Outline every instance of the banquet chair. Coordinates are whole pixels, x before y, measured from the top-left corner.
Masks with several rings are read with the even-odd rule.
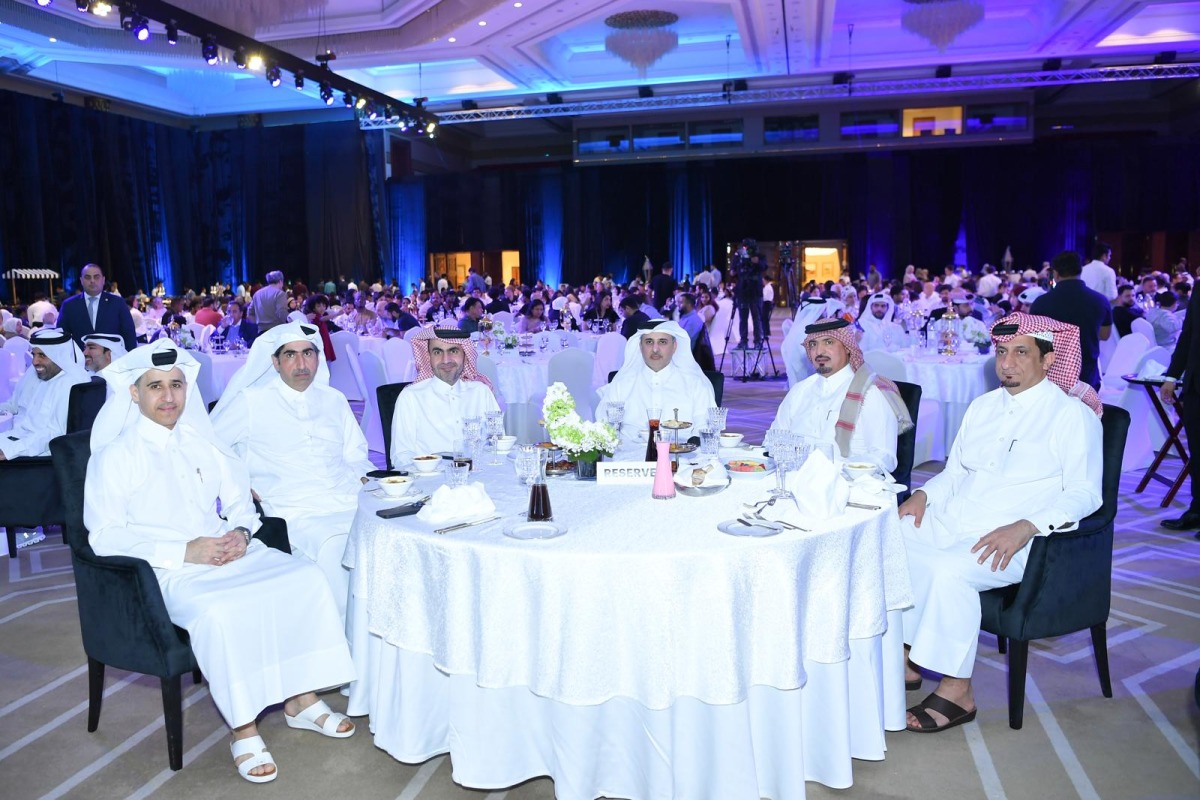
[[[717,302],[717,308],[711,327],[712,334],[710,338],[714,355],[722,355],[728,346],[736,345],[740,338],[737,324],[733,324],[734,318],[734,305],[731,298],[720,298]]]
[[[903,361],[898,357],[882,350],[871,350],[864,353],[864,359],[868,366],[878,375],[889,379],[895,382],[905,381],[907,377],[907,369]]]
[[[415,380],[415,365],[411,343],[400,337],[394,337],[385,341],[383,348],[383,355],[388,382],[398,382]]]
[[[1106,626],[1110,611],[1113,538],[1123,451],[1130,422],[1130,414],[1117,406],[1105,405],[1102,419],[1103,439],[1102,507],[1081,521],[1076,529],[1033,537],[1021,583],[981,592],[981,629],[998,636],[1000,652],[1008,652],[1009,726],[1016,731],[1022,728],[1029,641],[1063,635],[1089,629],[1103,696],[1112,698],[1107,649]]]
[[[4,347],[5,351],[16,353],[22,356],[23,360],[30,353],[31,347],[29,341],[22,337],[18,336],[5,340]]]
[[[898,380],[894,382],[912,421],[913,427],[907,431],[898,434],[896,449],[897,467],[891,472],[894,482],[909,487],[897,495],[897,504],[903,503],[912,493],[911,485],[912,471],[916,447],[916,428],[920,412],[922,389],[920,385]]]
[[[600,336],[597,343],[592,381],[595,388],[607,382],[606,377],[609,373],[622,367],[627,340],[619,332],[611,331]]]
[[[1136,367],[1144,352],[1153,345],[1153,341],[1138,333],[1134,332],[1121,338],[1101,379],[1101,388],[1120,390],[1124,389],[1125,383],[1122,376],[1136,371]]]
[[[205,326],[195,322],[187,323],[184,327],[188,330],[193,339],[199,346],[203,339],[204,331]]]
[[[506,332],[513,332],[513,316],[511,312],[506,312],[502,311],[491,315],[493,325],[499,323],[503,325]]]
[[[199,364],[197,379],[198,390],[206,406],[215,403],[219,400],[219,396],[213,386],[212,375],[213,374],[211,356],[204,352],[197,350],[190,350],[189,353]]]
[[[411,328],[404,333],[404,339],[409,342],[423,330],[423,326],[417,326],[412,328]]]
[[[216,330],[215,326],[211,324],[207,324],[202,328],[200,337],[196,340],[201,350],[208,352],[211,339],[212,336]]]
[[[1132,320],[1131,325],[1131,332],[1141,334],[1150,342],[1152,346],[1156,344],[1157,338],[1153,325],[1145,318],[1140,317]]]
[[[47,456],[18,458],[0,463],[0,526],[5,527],[9,557],[17,558],[16,529],[20,527],[33,527],[63,524],[63,512],[60,506],[60,493],[51,458]],[[66,426],[66,432],[89,431],[106,397],[106,382],[97,377],[72,387],[69,399]]]
[[[576,412],[586,421],[594,421],[594,412],[598,399],[591,382],[595,358],[591,352],[577,348],[568,348],[557,353],[550,358],[548,364],[548,385],[559,382],[564,384],[576,402]],[[541,401],[536,401],[536,407],[541,408]]]
[[[23,355],[14,351],[10,352],[6,349],[0,349],[0,402],[6,402],[11,396],[20,377],[24,372],[24,366]]]
[[[357,365],[352,362],[352,367],[356,366],[356,379],[360,380],[360,387],[365,397],[364,408],[360,424],[367,441],[369,449],[381,453],[384,447],[377,398],[377,389],[388,382],[383,359],[373,353],[365,352],[359,355]]]
[[[781,334],[780,338],[781,342],[788,334],[794,323],[794,319],[790,317],[783,320],[780,327]]]
[[[392,432],[392,422],[398,397],[402,390],[410,384],[409,382],[386,383],[376,388],[376,397],[381,423],[386,467],[389,471],[395,468],[392,462],[390,449]]]
[[[1121,337],[1115,327],[1112,328],[1108,339],[1099,341],[1099,363],[1101,374],[1106,372]]]
[[[355,379],[353,369],[349,361],[352,357],[357,362],[358,350],[358,340],[355,335],[344,331],[340,331],[331,335],[331,341],[338,357],[333,362],[327,362],[330,375],[330,386],[339,391],[349,400],[364,401]]]
[[[83,644],[87,660],[89,678],[87,731],[96,732],[102,707],[105,666],[159,677],[161,690],[170,769],[176,771],[182,768],[182,675],[191,671],[194,683],[200,683],[201,675],[190,646],[188,633],[171,622],[153,569],[144,560],[121,556],[98,557],[88,543],[88,533],[83,520],[84,492],[87,464],[90,457],[90,432],[80,431],[55,438],[49,443],[64,517],[63,534],[71,552]],[[255,536],[271,546],[263,531],[286,529],[286,522],[277,518],[264,518],[264,526]]]

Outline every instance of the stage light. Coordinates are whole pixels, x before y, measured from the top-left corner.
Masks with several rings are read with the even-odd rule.
[[[210,65],[216,65],[219,60],[219,49],[216,39],[211,33],[203,37],[201,50],[203,59]]]
[[[264,68],[264,64],[263,58],[257,54],[252,54],[248,60],[248,70],[256,71]]]
[[[366,103],[364,112],[367,117],[372,120],[377,119],[379,115],[375,104],[372,100]]]
[[[150,36],[149,22],[146,17],[139,15],[133,15],[130,20],[131,26],[131,31],[137,40],[143,42],[148,40]]]
[[[332,89],[328,83],[321,82],[319,90],[319,96],[324,101],[327,106],[332,104],[334,100],[334,97]]]
[[[437,127],[437,123],[433,121],[429,121],[425,126],[426,132],[432,135]]]
[[[272,87],[278,87],[281,83],[281,70],[276,64],[272,64],[266,69],[265,76]]]
[[[305,79],[303,71],[297,71],[294,75],[294,85],[297,91],[303,91],[305,84]]]
[[[88,12],[90,7],[90,0],[76,0],[76,8],[78,12],[84,13]]]
[[[238,69],[247,69],[247,55],[244,47],[238,47],[234,55],[234,60]]]
[[[37,0],[37,5],[42,7],[46,7],[51,5],[52,0]]]
[[[343,94],[343,101],[344,105],[348,108],[354,107],[354,99],[352,95],[348,92]]]
[[[111,12],[112,8],[111,4],[102,0],[98,0],[92,4],[91,9],[92,13],[103,18]]]
[[[368,98],[360,96],[355,103],[355,107],[360,110],[364,108],[368,102]]]
[[[178,41],[178,28],[176,23],[173,20],[165,25],[167,41],[169,45],[177,45]]]

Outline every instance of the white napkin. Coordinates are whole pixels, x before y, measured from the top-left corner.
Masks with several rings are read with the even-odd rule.
[[[820,451],[814,450],[802,466],[786,476],[785,486],[796,498],[796,506],[806,519],[828,519],[844,512],[850,496],[850,484],[842,477],[841,470]]]
[[[1143,380],[1160,378],[1166,373],[1166,366],[1154,360],[1148,360],[1139,371],[1136,377]]]
[[[885,476],[877,474],[861,476],[849,484],[855,489],[874,494],[888,493],[897,494],[906,490],[906,486],[894,482],[889,474]]]
[[[728,481],[728,474],[718,458],[711,457],[694,463],[689,462],[681,464],[675,477],[675,483],[680,486],[687,487],[693,487],[692,476],[694,470],[708,468],[700,487],[724,486]]]
[[[452,524],[481,519],[493,514],[496,508],[482,484],[473,482],[459,487],[441,486],[432,495],[430,500],[416,515],[417,519],[432,525]]]

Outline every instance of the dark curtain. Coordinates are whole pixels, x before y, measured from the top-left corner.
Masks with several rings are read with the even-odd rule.
[[[307,179],[300,197],[306,200],[308,275],[310,279],[343,274],[351,278],[376,279],[380,274],[380,263],[374,235],[369,175],[364,135],[353,121],[343,123],[303,126],[303,160]]]
[[[413,285],[418,285],[427,272],[426,255],[426,216],[425,183],[418,179],[408,179],[388,184],[389,240],[393,249],[392,262],[395,266],[397,285],[406,291]]]
[[[377,131],[363,134],[364,152],[364,166],[367,174],[371,229],[375,246],[374,262],[379,265],[381,278],[386,282],[397,280],[397,263],[391,242],[391,214],[389,206],[391,197],[385,182],[386,174],[384,149],[387,144],[386,132]]]

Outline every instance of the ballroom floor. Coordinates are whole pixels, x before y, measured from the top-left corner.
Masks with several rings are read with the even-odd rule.
[[[1032,645],[1025,728],[1014,732],[1007,727],[1004,657],[997,654],[993,637],[983,636],[976,673],[978,721],[934,737],[890,732],[886,761],[855,763],[855,787],[841,792],[808,783],[809,798],[1106,798],[1193,798],[1200,792],[1200,716],[1192,696],[1200,654],[1200,540],[1157,528],[1158,519],[1180,513],[1180,500],[1164,511],[1157,506],[1163,494],[1156,483],[1142,496],[1132,493],[1141,473],[1129,473],[1123,478],[1114,558],[1113,607],[1108,631],[1115,697],[1102,698],[1086,633]],[[228,734],[202,686],[185,685],[184,770],[168,771],[158,680],[110,670],[100,728],[94,735],[85,730],[87,684],[68,552],[57,535],[0,566],[0,795],[9,800],[29,798],[327,798],[332,797],[410,800],[530,800],[553,797],[553,782],[542,778],[497,793],[466,790],[453,782],[451,762],[443,756],[418,765],[400,764],[373,746],[364,719],[358,736],[338,742],[285,728],[279,710],[266,714],[260,728],[281,769],[277,782],[253,787],[236,777],[227,748]],[[768,425],[787,387],[783,379],[746,383],[730,380],[725,391],[732,429],[755,434]],[[345,700],[334,693],[327,698],[335,708],[345,708]],[[936,463],[918,471],[926,478]]]

